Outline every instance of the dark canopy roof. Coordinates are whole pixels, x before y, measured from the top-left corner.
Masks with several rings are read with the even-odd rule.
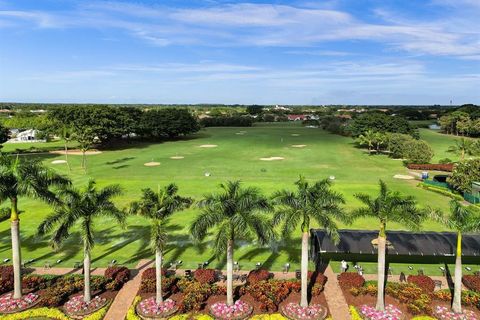
[[[450,256],[455,254],[456,248],[456,234],[451,232],[418,232],[396,231],[390,231],[386,233],[389,243],[387,251],[388,255],[414,255],[437,256]],[[377,254],[377,249],[371,242],[378,237],[378,231],[362,230],[340,230],[340,243],[335,246],[324,230],[319,230],[311,229],[313,249],[320,253],[344,253],[367,254]],[[462,241],[462,252],[463,256],[480,256],[480,235],[474,234],[464,234]]]

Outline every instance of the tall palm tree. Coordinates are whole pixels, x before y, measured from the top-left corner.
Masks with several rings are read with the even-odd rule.
[[[279,207],[274,216],[274,226],[283,223],[282,228],[282,235],[286,238],[290,236],[296,229],[300,222],[302,235],[301,254],[301,299],[300,304],[303,308],[308,306],[307,293],[308,259],[308,245],[310,225],[313,221],[321,228],[325,229],[334,241],[338,241],[339,237],[338,232],[337,225],[334,219],[346,220],[346,215],[340,205],[345,203],[342,195],[330,189],[332,183],[327,179],[318,181],[311,185],[302,177],[294,183],[297,187],[297,191],[282,190],[275,193],[273,197],[274,201]]]
[[[359,218],[370,217],[378,219],[380,223],[379,232],[377,240],[378,254],[378,288],[376,309],[381,311],[385,310],[384,301],[385,271],[385,262],[387,239],[386,229],[388,222],[395,222],[403,225],[410,229],[418,229],[421,223],[426,218],[426,210],[418,210],[415,198],[411,196],[403,196],[399,193],[390,191],[384,181],[380,180],[379,183],[380,187],[380,191],[376,198],[373,198],[369,195],[361,193],[355,195],[356,198],[362,202],[365,206],[354,210],[351,214],[351,219],[354,220]]]
[[[71,141],[73,136],[71,128],[68,127],[64,125],[59,130],[60,136],[64,141],[64,146],[65,160],[69,171],[70,173],[71,169],[68,159],[68,142]]]
[[[473,139],[460,138],[460,139],[455,141],[455,144],[449,147],[447,151],[448,152],[453,153],[457,155],[459,155],[461,160],[464,160],[465,156],[474,156],[479,154],[480,152],[480,144],[474,140]]]
[[[449,228],[455,231],[457,235],[456,257],[455,268],[454,294],[452,304],[452,310],[457,313],[462,313],[461,299],[462,277],[462,234],[468,232],[476,232],[480,231],[480,216],[478,212],[475,212],[473,206],[469,207],[464,206],[456,200],[452,200],[450,203],[450,213],[447,215],[435,215],[436,219]]]
[[[173,213],[190,207],[193,201],[191,198],[183,197],[177,194],[179,188],[174,184],[169,184],[156,193],[152,190],[148,188],[142,190],[142,196],[140,200],[130,204],[130,213],[137,214],[151,220],[150,243],[151,250],[155,253],[156,271],[156,301],[158,305],[163,302],[161,282],[162,253],[167,241],[167,223],[168,219]]]
[[[51,243],[54,248],[58,248],[65,240],[69,238],[71,229],[74,225],[79,224],[84,254],[84,301],[89,303],[91,299],[90,286],[90,275],[91,251],[95,243],[93,230],[95,217],[109,217],[114,218],[117,222],[123,226],[125,219],[125,215],[122,211],[118,209],[112,201],[112,198],[122,193],[120,186],[116,185],[110,185],[102,189],[97,190],[95,180],[90,180],[84,190],[79,190],[72,187],[67,187],[60,190],[59,195],[63,203],[56,208],[53,213],[46,217],[44,221],[38,226],[38,235],[44,235],[53,231],[51,238]]]
[[[71,184],[69,180],[44,166],[39,161],[27,161],[23,158],[3,155],[0,158],[0,203],[4,201],[10,201],[11,239],[12,237],[12,259],[14,274],[14,298],[18,299],[22,297],[21,286],[21,262],[20,223],[18,205],[19,197],[26,197],[43,200],[47,203],[55,205],[59,203],[55,193],[49,188],[53,187],[64,186]]]
[[[233,263],[234,243],[237,238],[248,238],[255,237],[261,244],[265,244],[274,237],[272,225],[263,212],[272,210],[272,208],[267,198],[261,194],[257,188],[249,187],[242,187],[239,181],[229,181],[220,185],[222,191],[218,193],[206,195],[199,203],[199,207],[203,210],[190,227],[190,231],[195,239],[202,240],[206,237],[208,231],[215,228],[215,238],[213,244],[214,252],[218,258],[226,251],[227,263],[227,305],[233,305]]]

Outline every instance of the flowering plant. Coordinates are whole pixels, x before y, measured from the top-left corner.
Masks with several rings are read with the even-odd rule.
[[[290,303],[281,308],[284,316],[290,319],[297,320],[321,320],[326,318],[327,312],[326,308],[318,304],[316,304],[305,307],[300,306],[298,303]]]
[[[464,312],[462,313],[455,313],[448,308],[443,306],[437,306],[434,313],[436,317],[440,320],[478,320],[478,319],[472,311],[464,310]]]
[[[0,313],[12,313],[21,311],[26,309],[35,305],[38,301],[39,296],[36,294],[30,293],[26,295],[19,299],[13,299],[13,293],[8,293],[0,297]]]
[[[360,309],[360,312],[362,315],[366,320],[399,320],[403,319],[402,312],[396,307],[390,304],[386,306],[385,311],[381,311],[377,310],[373,307],[366,305],[362,305]]]
[[[179,309],[176,305],[174,300],[170,299],[166,299],[161,303],[157,303],[155,297],[151,297],[143,300],[139,303],[137,307],[137,311],[140,315],[148,317],[162,318],[167,317],[175,313]]]
[[[251,314],[253,310],[252,306],[245,302],[241,300],[237,300],[233,305],[229,305],[224,302],[218,302],[214,304],[210,307],[210,312],[215,319],[220,320],[238,320],[247,318]]]
[[[92,313],[97,310],[101,308],[107,304],[107,299],[99,296],[96,296],[88,302],[85,302],[82,295],[77,295],[79,296],[75,296],[65,303],[64,308],[67,314],[72,315],[84,315]]]

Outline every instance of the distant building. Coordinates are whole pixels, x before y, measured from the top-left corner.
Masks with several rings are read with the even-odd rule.
[[[12,129],[11,131],[13,138],[8,141],[9,142],[13,143],[24,142],[45,142],[45,140],[43,139],[38,139],[38,130],[32,129],[26,130],[18,133],[18,129]],[[17,130],[17,132],[15,135],[12,133],[16,132],[13,130]]]
[[[289,115],[287,116],[289,121],[303,121],[307,119],[308,117],[305,115]]]

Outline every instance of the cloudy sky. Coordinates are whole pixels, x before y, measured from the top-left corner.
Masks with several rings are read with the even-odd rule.
[[[247,2],[204,0],[181,1],[177,0],[147,1],[0,0],[0,101],[36,102],[184,103],[337,104],[445,104],[480,103],[480,0],[408,0],[253,1]]]

